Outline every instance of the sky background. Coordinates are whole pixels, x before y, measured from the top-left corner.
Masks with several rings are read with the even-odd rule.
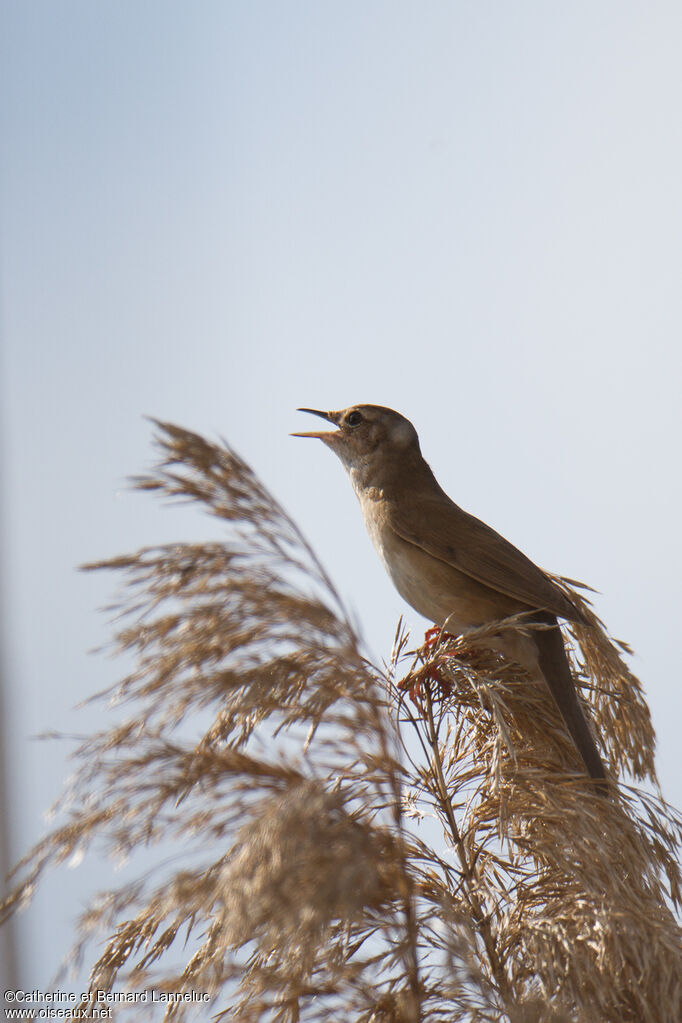
[[[342,467],[322,445],[289,438],[291,430],[312,428],[295,407],[340,408],[360,401],[387,404],[406,414],[419,429],[424,454],[449,494],[548,569],[586,581],[600,591],[595,607],[612,632],[635,647],[633,669],[644,682],[659,739],[658,770],[667,799],[682,806],[679,616],[682,578],[680,452],[682,353],[682,8],[678,2],[358,2],[176,2],[172,0],[4,0],[0,22],[2,433],[2,623],[10,784],[10,853],[15,859],[44,832],[44,815],[68,775],[68,743],[35,742],[29,737],[52,729],[80,735],[102,726],[102,710],[75,711],[76,703],[119,677],[121,666],[87,652],[110,635],[101,607],[112,595],[112,578],[78,574],[75,566],[150,543],[215,535],[207,520],[128,492],[124,481],[152,460],[150,415],[231,441],[299,523],[362,625],[376,659],[388,655],[402,604],[374,554]],[[53,876],[19,924],[22,985],[44,987],[53,975],[89,891],[112,882],[106,864],[89,862]],[[415,630],[425,623],[406,609]]]

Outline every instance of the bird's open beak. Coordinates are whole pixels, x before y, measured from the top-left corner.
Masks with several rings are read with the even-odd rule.
[[[297,411],[309,413],[320,417],[333,424],[336,424],[338,420],[338,413],[323,411],[307,408],[298,408]],[[307,437],[325,440],[336,435],[338,431],[334,430],[332,431],[308,432],[293,433],[291,436],[298,437]]]

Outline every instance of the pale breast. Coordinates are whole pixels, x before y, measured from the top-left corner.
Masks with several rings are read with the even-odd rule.
[[[360,497],[366,527],[371,539],[388,573],[400,595],[420,614],[441,626],[447,620],[449,632],[462,632],[468,627],[500,619],[523,609],[519,602],[480,583],[452,566],[433,557],[421,549],[398,536],[385,521],[379,502]]]

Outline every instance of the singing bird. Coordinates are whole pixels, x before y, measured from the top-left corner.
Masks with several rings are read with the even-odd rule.
[[[293,436],[320,438],[341,460],[358,497],[367,531],[397,591],[418,613],[448,631],[456,634],[518,614],[527,614],[529,622],[542,627],[523,630],[503,629],[489,645],[522,666],[534,677],[546,682],[586,768],[602,792],[606,772],[573,681],[557,619],[586,624],[584,616],[555,583],[526,556],[489,526],[460,508],[444,492],[421,453],[417,432],[411,422],[391,408],[361,403],[339,411],[297,409],[325,419],[336,428],[330,431],[298,433]]]

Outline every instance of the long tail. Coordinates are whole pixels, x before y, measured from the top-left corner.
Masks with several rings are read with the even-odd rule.
[[[560,630],[554,617],[548,616],[546,622],[555,626],[548,629],[540,629],[534,632],[534,637],[538,650],[538,663],[541,670],[576,746],[591,777],[598,783],[597,790],[604,795],[608,794],[606,770],[587,722],[571,673]]]

